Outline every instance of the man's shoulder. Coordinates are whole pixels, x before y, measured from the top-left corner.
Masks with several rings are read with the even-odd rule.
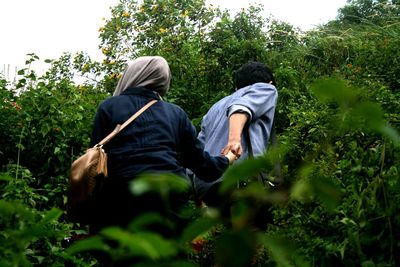
[[[234,94],[241,95],[243,95],[250,92],[263,92],[271,90],[276,91],[277,91],[276,87],[274,85],[267,83],[254,83],[254,84],[244,87],[236,91]]]
[[[212,106],[209,111],[217,109],[218,110],[220,110],[220,108],[228,104],[232,99],[233,98],[234,98],[233,94],[229,94],[231,95],[228,95],[222,98],[212,105]]]

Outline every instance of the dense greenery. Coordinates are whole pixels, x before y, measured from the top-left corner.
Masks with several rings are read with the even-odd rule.
[[[203,0],[123,0],[111,10],[113,16],[99,29],[104,62],[96,62],[83,53],[65,54],[58,59],[46,61],[51,67],[44,75],[38,75],[29,67],[32,62],[40,59],[34,53],[28,56],[25,68],[19,70],[15,83],[0,77],[0,93],[3,100],[0,104],[0,266],[96,266],[96,260],[87,251],[101,251],[117,262],[128,257],[138,257],[138,266],[211,266],[216,263],[220,266],[396,266],[400,264],[400,183],[399,179],[400,161],[400,30],[400,1],[374,0],[353,0],[340,10],[337,19],[310,32],[302,32],[287,23],[260,16],[263,6],[252,6],[232,16],[228,12],[206,6]],[[193,223],[184,230],[182,236],[170,239],[146,230],[146,224],[165,220],[156,214],[148,214],[134,220],[128,229],[108,228],[97,236],[67,244],[66,238],[86,233],[86,227],[67,222],[64,212],[69,168],[72,160],[88,146],[93,118],[98,104],[112,93],[127,60],[142,55],[157,55],[165,56],[170,64],[173,76],[172,87],[167,100],[178,104],[187,112],[196,126],[212,103],[233,91],[232,72],[250,59],[265,62],[274,69],[278,85],[279,97],[275,127],[278,134],[278,145],[270,148],[265,157],[244,162],[229,169],[226,174],[223,188],[237,198],[229,218],[217,210],[192,208],[187,211],[193,218]],[[178,179],[168,177],[142,177],[131,186],[137,195],[147,188],[162,188],[163,195],[183,188]],[[282,175],[286,183],[278,190],[265,189],[255,182],[243,188],[236,189],[237,180],[246,178],[261,170],[268,170],[271,177]],[[261,229],[252,227],[253,214],[262,207],[270,207],[269,219]],[[82,83],[77,85],[77,76]]]

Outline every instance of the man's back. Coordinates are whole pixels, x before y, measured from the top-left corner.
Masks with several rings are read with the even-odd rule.
[[[243,134],[249,133],[252,145],[252,149],[255,156],[263,154],[267,148],[272,126],[277,98],[278,94],[276,89],[273,85],[265,83],[258,83],[242,88],[234,93],[222,99],[213,105],[203,119],[201,127],[201,131],[198,138],[204,143],[205,150],[212,155],[220,155],[221,151],[225,146],[228,140],[229,128],[229,115],[244,108],[251,113],[251,119],[248,124],[248,129]],[[243,152],[241,159],[247,158],[248,145],[243,137],[242,139]]]
[[[242,160],[247,158],[249,153],[249,142],[251,145],[253,156],[257,156],[262,154],[266,151],[273,124],[274,115],[278,94],[275,86],[275,80],[271,71],[265,64],[258,62],[250,61],[239,68],[235,73],[235,83],[237,90],[232,94],[222,99],[215,104],[204,117],[202,123],[202,128],[199,134],[198,139],[203,142],[206,151],[213,155],[225,154],[229,152],[233,153]],[[194,178],[194,186],[199,196],[202,197],[207,204],[216,205],[220,204],[221,200],[218,196],[218,186],[222,180],[221,178],[211,183],[207,183],[195,177]]]

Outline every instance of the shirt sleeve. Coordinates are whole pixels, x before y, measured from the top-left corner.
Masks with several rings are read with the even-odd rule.
[[[249,117],[249,121],[253,120],[252,119],[252,113],[249,108],[248,108],[245,106],[237,104],[233,104],[235,105],[230,106],[227,111],[227,115],[229,118],[232,114],[237,113],[246,113]]]
[[[198,135],[198,139],[203,145],[204,146],[205,144],[206,136],[207,132],[206,134],[205,120],[205,116],[204,116],[201,123],[201,129],[199,134]]]
[[[198,139],[195,128],[186,115],[182,124],[181,130],[181,134],[180,141],[181,139],[182,161],[182,165],[195,173],[197,177],[205,181],[213,181],[221,177],[223,173],[229,165],[229,160],[224,156],[220,156],[212,157],[208,152],[204,151],[204,146],[202,142]]]
[[[250,116],[252,120],[255,120],[267,113],[276,106],[277,96],[277,90],[273,85],[265,83],[257,83],[245,88],[239,90],[244,90],[242,95],[232,102],[227,111],[230,115],[241,109],[244,112],[251,112]]]

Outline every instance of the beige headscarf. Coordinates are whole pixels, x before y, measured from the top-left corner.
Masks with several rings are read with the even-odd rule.
[[[163,96],[166,94],[169,88],[171,77],[170,69],[168,64],[166,60],[162,57],[158,56],[144,56],[136,59],[129,63],[121,78],[118,83],[113,95],[115,96],[119,95],[129,87],[145,87],[145,88],[156,92]]]

